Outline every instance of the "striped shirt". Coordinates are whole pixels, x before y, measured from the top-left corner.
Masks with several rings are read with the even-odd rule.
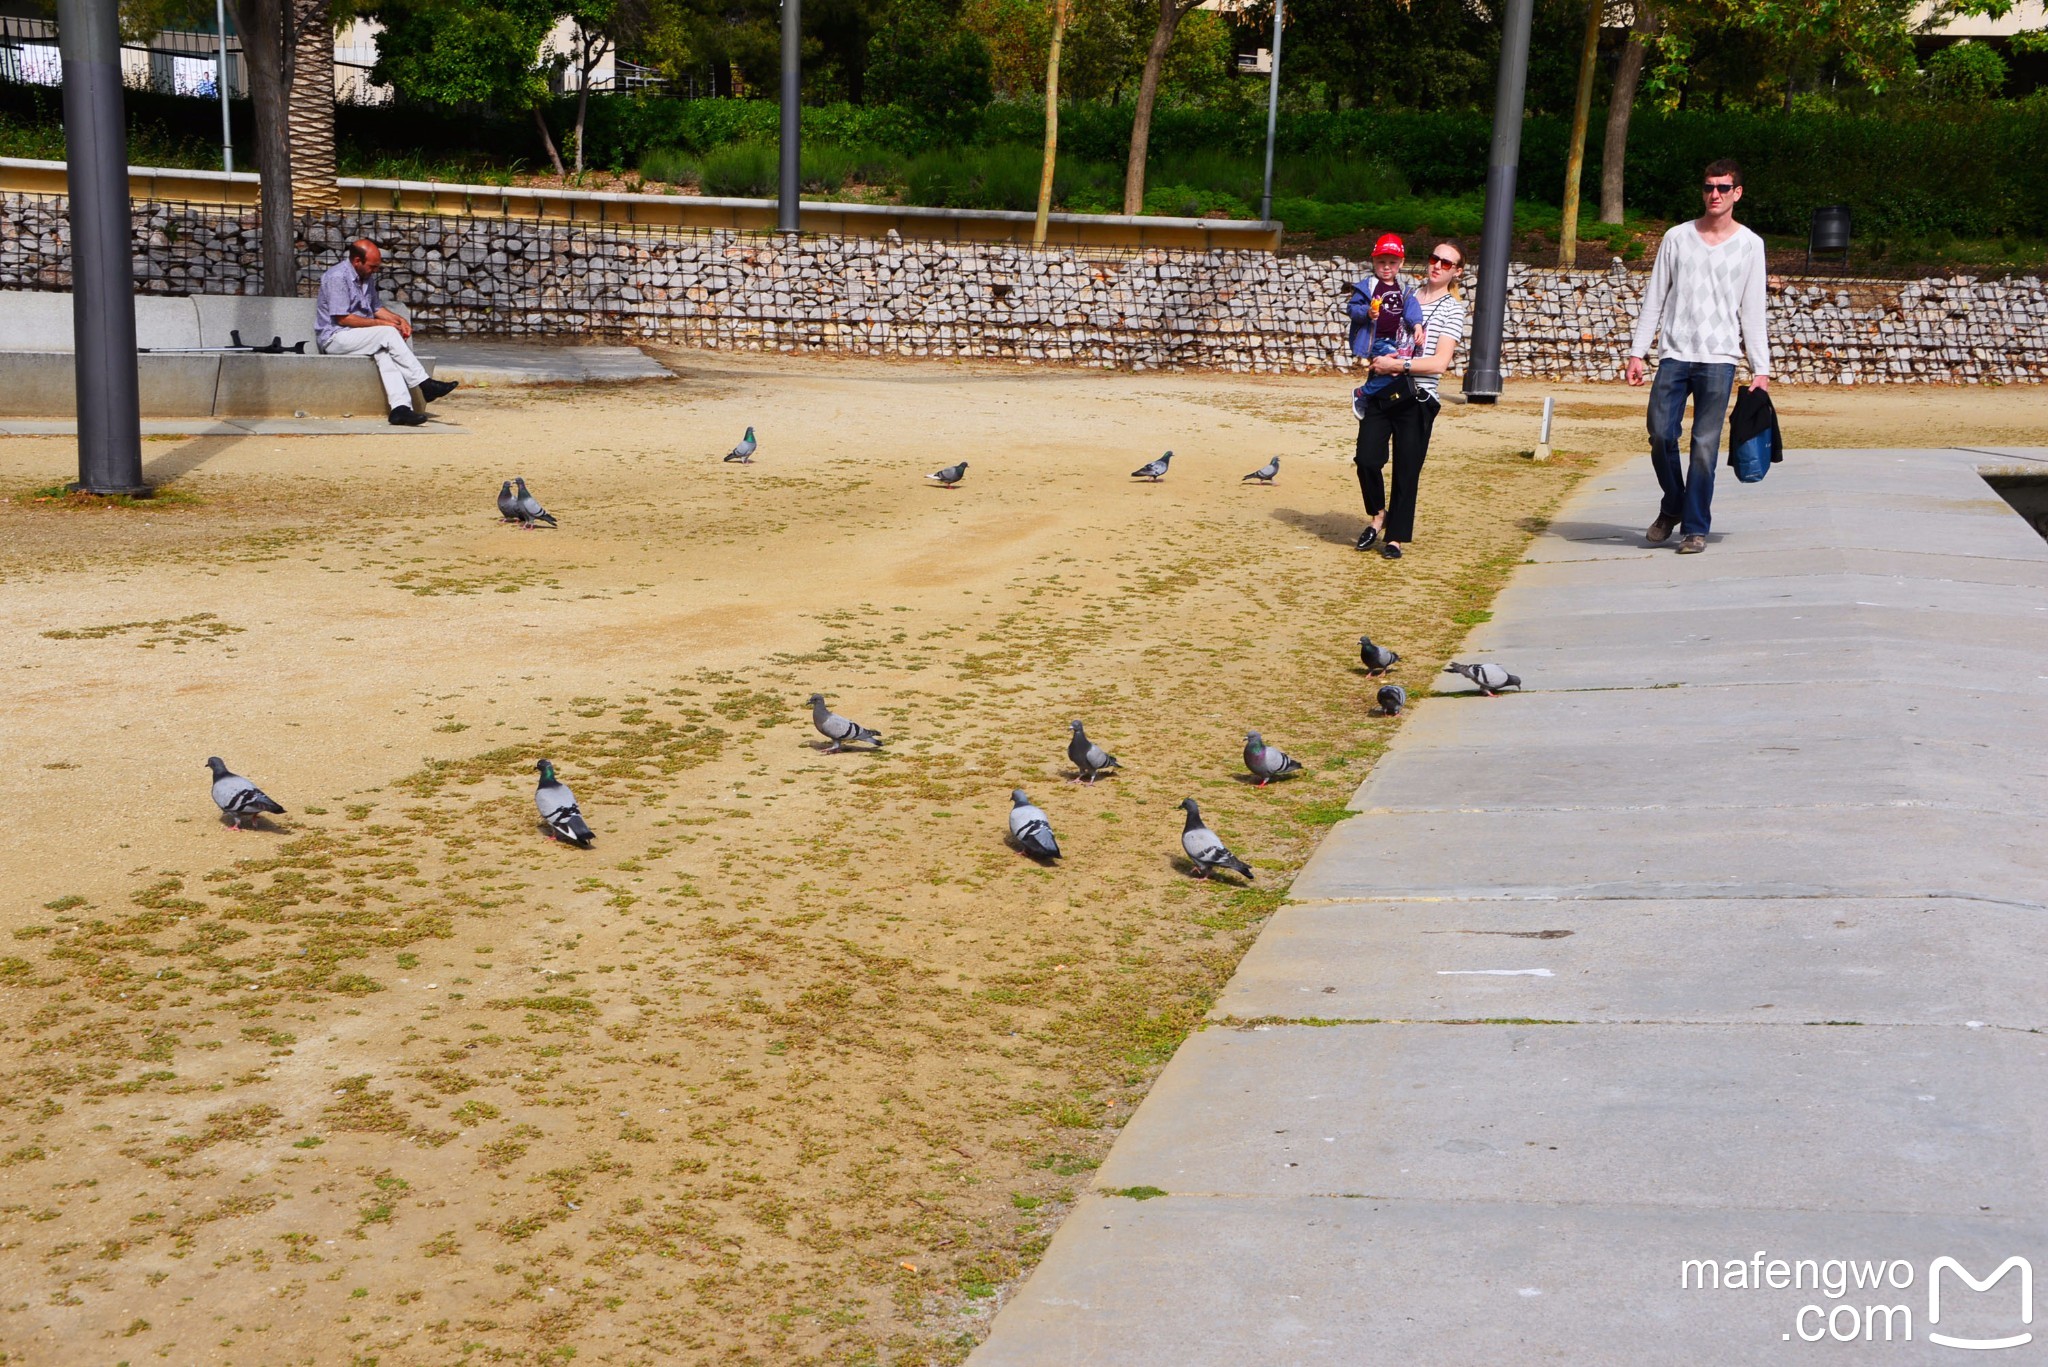
[[[1434,356],[1443,337],[1451,338],[1454,346],[1464,338],[1466,325],[1464,304],[1457,296],[1447,291],[1436,300],[1422,304],[1424,335],[1420,356]],[[1413,378],[1418,391],[1435,399],[1441,376],[1416,373]]]

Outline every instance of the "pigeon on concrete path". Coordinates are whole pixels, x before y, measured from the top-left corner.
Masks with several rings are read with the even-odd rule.
[[[956,464],[931,473],[927,478],[938,482],[941,487],[952,489],[963,479],[969,463],[964,460]]]
[[[1078,781],[1092,783],[1097,775],[1104,771],[1121,767],[1117,759],[1087,737],[1080,719],[1070,722],[1072,735],[1067,753],[1069,758],[1078,768]]]
[[[514,492],[510,480],[503,482],[496,502],[501,515],[501,521],[507,523],[516,523],[523,522],[519,512],[518,499]]]
[[[1392,717],[1400,715],[1406,706],[1407,696],[1404,688],[1397,684],[1389,684],[1381,687],[1377,694],[1377,701],[1382,715]]]
[[[1522,680],[1497,663],[1485,662],[1466,664],[1452,662],[1446,665],[1444,672],[1462,675],[1474,683],[1485,696],[1496,696],[1501,688],[1512,687],[1518,689],[1522,688]]]
[[[1257,785],[1264,788],[1273,778],[1283,778],[1302,772],[1303,765],[1277,748],[1268,745],[1257,730],[1246,734],[1243,755],[1244,762],[1248,770],[1261,781]]]
[[[1258,481],[1266,485],[1272,485],[1277,475],[1280,463],[1280,456],[1275,456],[1265,465],[1243,477],[1241,482]]]
[[[1170,461],[1173,457],[1173,452],[1169,449],[1161,457],[1146,464],[1131,472],[1131,478],[1142,478],[1157,483],[1166,475]]]
[[[550,760],[542,759],[535,764],[540,776],[534,802],[551,838],[583,848],[590,848],[594,843],[594,834],[584,820],[570,789],[557,778]]]
[[[551,527],[558,526],[556,518],[545,510],[527,488],[525,480],[521,477],[514,480],[517,490],[517,511],[523,525],[529,527],[543,522]]]
[[[848,742],[859,741],[881,748],[885,741],[875,732],[829,710],[821,693],[814,693],[807,699],[811,707],[814,727],[832,743],[826,747],[825,753],[838,753]]]
[[[727,463],[752,463],[752,457],[757,448],[757,443],[753,427],[748,426],[743,438],[722,460]]]
[[[1012,807],[1009,814],[1009,827],[1012,837],[1025,853],[1039,859],[1056,859],[1062,856],[1046,814],[1032,803],[1021,789],[1012,791]]]
[[[1371,674],[1376,676],[1386,672],[1402,658],[1395,652],[1372,642],[1366,635],[1359,638],[1361,661]]]
[[[263,792],[249,780],[230,771],[220,757],[209,757],[206,762],[213,776],[211,795],[217,806],[235,830],[239,831],[245,818],[260,824],[263,813],[283,814],[286,810]]]
[[[1252,870],[1232,853],[1203,822],[1197,803],[1191,797],[1178,804],[1187,813],[1182,838],[1183,849],[1197,868],[1197,876],[1207,878],[1214,868],[1221,867],[1240,874],[1247,879],[1253,879]]]

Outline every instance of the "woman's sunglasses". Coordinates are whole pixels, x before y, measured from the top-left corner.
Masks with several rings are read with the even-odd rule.
[[[1462,262],[1433,254],[1429,259],[1429,265],[1440,267],[1446,270],[1456,270],[1461,268]]]

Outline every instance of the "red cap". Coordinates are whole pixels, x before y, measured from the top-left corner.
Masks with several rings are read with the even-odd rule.
[[[1381,236],[1374,245],[1371,255],[1376,258],[1382,256],[1398,256],[1405,257],[1405,247],[1401,238],[1392,232]]]

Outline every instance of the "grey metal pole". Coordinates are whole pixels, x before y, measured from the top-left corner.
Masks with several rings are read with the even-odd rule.
[[[782,0],[781,140],[779,172],[778,229],[784,232],[800,232],[800,182],[801,0]]]
[[[141,469],[139,399],[124,110],[116,0],[59,0],[59,39],[62,64],[72,262],[79,489],[94,493],[135,493],[145,490]]]
[[[226,27],[225,0],[216,0],[217,32],[218,39],[217,90],[221,110],[224,170],[232,175],[234,168],[229,98],[229,70],[226,46]]]
[[[1274,0],[1274,23],[1270,63],[1269,104],[1263,189],[1260,213],[1261,222],[1270,222],[1272,218],[1271,207],[1274,170],[1284,0]]]
[[[1513,213],[1533,8],[1532,0],[1506,0],[1492,141],[1487,178],[1473,341],[1463,383],[1463,393],[1472,402],[1493,403],[1502,391],[1502,358]]]

